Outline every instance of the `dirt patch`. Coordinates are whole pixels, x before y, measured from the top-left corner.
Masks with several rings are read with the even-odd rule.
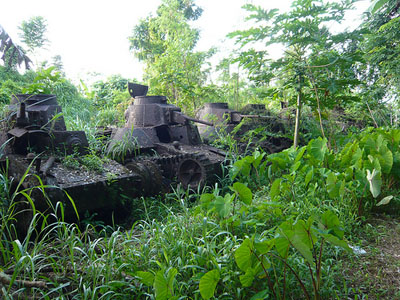
[[[382,216],[372,218],[364,227],[362,238],[362,242],[360,248],[356,249],[355,254],[346,261],[344,274],[347,285],[347,293],[348,299],[400,299],[400,221],[398,218]]]

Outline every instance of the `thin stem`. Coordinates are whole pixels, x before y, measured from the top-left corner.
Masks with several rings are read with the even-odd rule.
[[[318,295],[318,291],[313,273],[311,266],[308,262],[307,264],[310,274],[311,280],[313,285],[314,293],[314,299],[318,299],[317,296]]]
[[[317,285],[318,289],[320,288],[321,284],[321,271],[322,255],[324,243],[324,239],[322,239],[318,262],[317,263],[316,275],[317,279]]]
[[[287,298],[286,297],[286,275],[287,267],[285,263],[284,266],[284,270],[283,285],[283,299]],[[286,252],[285,257],[289,256],[288,255],[289,247],[288,247]]]
[[[366,104],[372,119],[376,128],[377,128],[379,127],[373,115],[369,105],[367,101]]]
[[[277,299],[276,293],[270,279],[270,277],[261,260],[257,254],[253,251],[253,253],[258,261],[260,262],[264,272],[265,273],[267,278],[267,282],[269,287],[273,293],[275,299]]]
[[[304,294],[308,300],[310,299],[310,296],[305,287],[304,284],[297,274],[286,261],[279,256],[275,255],[276,254],[271,253],[271,255],[281,260],[289,269],[294,275],[299,283],[304,293]]]
[[[294,148],[297,148],[299,141],[299,131],[300,125],[301,111],[302,101],[302,97],[301,86],[298,94],[296,110],[295,124],[294,141],[294,145],[293,143]]]
[[[309,65],[308,64],[309,73],[311,81],[315,94],[317,102],[317,109],[319,120],[321,131],[321,135],[322,133],[323,138],[326,138],[322,122],[321,112],[320,105],[320,100],[318,94],[318,90],[316,86],[314,77],[312,73]]]

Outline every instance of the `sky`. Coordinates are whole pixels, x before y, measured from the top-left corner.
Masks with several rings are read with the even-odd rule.
[[[143,67],[129,50],[129,42],[128,38],[132,33],[134,26],[138,24],[140,20],[155,12],[161,0],[52,0],[3,0],[2,7],[0,11],[0,23],[17,44],[21,44],[18,33],[21,22],[35,16],[43,16],[47,21],[47,37],[50,43],[43,54],[47,59],[60,54],[67,77],[75,81],[92,76],[98,72],[103,78],[115,74],[132,79],[141,79],[143,72]],[[281,0],[277,1],[265,0],[195,0],[196,4],[204,9],[203,13],[199,20],[192,24],[201,30],[201,37],[197,47],[198,50],[206,50],[213,46],[219,47],[222,52],[228,52],[233,46],[233,42],[225,38],[226,34],[242,27],[246,12],[240,7],[247,2],[262,4],[266,8],[278,8],[283,11],[289,9],[291,0]],[[365,11],[369,4],[369,0],[364,0],[358,5],[359,9],[348,18],[350,26],[361,12]]]

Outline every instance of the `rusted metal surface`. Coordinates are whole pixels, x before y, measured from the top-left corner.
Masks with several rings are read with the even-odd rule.
[[[42,152],[49,149],[63,151],[66,153],[72,153],[77,151],[81,153],[87,152],[88,144],[84,131],[67,131],[62,112],[61,106],[59,106],[55,95],[13,95],[9,109],[11,111],[9,123],[14,124],[14,127],[9,129],[7,133],[12,138],[13,152],[19,154],[26,154],[29,147],[38,152]]]
[[[135,144],[135,150],[129,153],[130,160],[140,160],[144,157],[156,163],[162,171],[165,178],[172,181],[174,177],[186,187],[194,188],[207,182],[211,177],[208,173],[218,174],[225,156],[220,153],[211,151],[210,147],[202,144],[197,128],[191,123],[199,123],[210,126],[211,122],[196,119],[184,115],[179,107],[168,103],[166,96],[147,96],[147,87],[134,84],[128,84],[129,90],[134,102],[130,105],[125,113],[126,123],[124,128],[120,128],[114,131],[108,148],[110,153],[128,140]],[[189,176],[190,170],[196,170],[193,174]],[[197,177],[198,171],[203,173]]]
[[[55,162],[55,158],[54,156],[50,156],[43,166],[41,167],[40,168],[40,173],[44,176],[48,175],[47,174],[47,173],[54,163]]]
[[[148,86],[132,83],[128,83],[128,90],[131,96],[134,98],[138,96],[146,96],[148,91]]]
[[[263,104],[247,104],[240,112],[229,108],[227,103],[207,103],[198,111],[197,118],[209,121],[213,121],[215,126],[208,126],[198,125],[200,135],[205,142],[210,142],[218,138],[221,134],[226,135],[235,132],[234,138],[240,141],[243,136],[249,131],[261,127],[265,127],[269,132],[273,132],[277,134],[284,134],[284,127],[282,123],[268,113],[268,112]],[[266,138],[262,138],[263,141],[257,145],[261,147],[267,152],[272,153],[280,151],[291,146],[291,140],[285,137],[277,137],[272,135]],[[239,130],[234,131],[235,127],[241,122],[247,119],[250,121],[241,124]],[[257,143],[257,137],[253,137],[253,141],[256,146]],[[246,143],[244,149],[248,148]]]
[[[75,207],[80,216],[86,213],[95,213],[101,217],[106,217],[126,215],[129,210],[129,201],[121,202],[122,195],[129,199],[159,192],[162,185],[162,174],[156,167],[150,167],[148,163],[132,162],[128,168],[114,161],[103,162],[103,171],[88,170],[80,164],[81,156],[88,153],[88,142],[84,131],[67,131],[62,114],[62,109],[54,95],[15,95],[9,107],[10,113],[2,127],[7,129],[0,133],[0,140],[5,146],[0,164],[4,172],[15,184],[24,178],[23,185],[14,184],[11,190],[32,188],[31,196],[34,200],[36,209],[42,212],[48,211],[59,202],[63,203],[65,220],[77,221]],[[66,154],[72,154],[74,158],[80,167],[76,169],[68,167],[63,163]],[[29,220],[19,220],[18,224],[29,224]],[[73,206],[71,200],[75,201]]]

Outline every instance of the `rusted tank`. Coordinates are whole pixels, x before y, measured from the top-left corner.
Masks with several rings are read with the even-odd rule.
[[[120,128],[114,131],[108,149],[109,153],[119,153],[121,148],[130,148],[124,155],[125,165],[130,169],[130,163],[147,160],[159,166],[166,181],[177,181],[185,187],[195,189],[215,179],[216,174],[220,173],[221,165],[225,159],[225,153],[213,147],[203,144],[197,129],[191,122],[201,123],[206,126],[213,126],[210,122],[198,120],[184,115],[179,107],[168,103],[165,96],[147,96],[147,86],[129,83],[128,88],[134,102],[127,109],[125,115],[126,123],[124,128]],[[130,143],[131,147],[124,147]]]
[[[84,131],[67,131],[62,114],[62,108],[58,105],[56,95],[17,95],[12,98],[8,116],[2,121],[1,142],[3,150],[0,164],[12,183],[12,191],[19,201],[24,202],[27,198],[20,192],[24,190],[30,196],[36,209],[42,212],[48,211],[55,207],[57,202],[64,203],[64,215],[67,220],[76,220],[76,210],[81,217],[87,212],[96,213],[102,218],[123,216],[129,203],[122,203],[120,199],[136,197],[157,192],[161,184],[162,177],[156,166],[148,162],[144,163],[136,163],[136,169],[141,172],[135,172],[112,160],[102,160],[101,170],[94,170],[86,168],[81,163],[83,158],[88,152],[88,142]],[[78,167],[74,168],[65,163],[67,156],[74,161]],[[29,222],[31,218],[21,218],[18,222]],[[31,204],[26,207],[31,208]]]
[[[197,116],[198,119],[210,121],[214,122],[214,126],[205,126],[201,124],[198,125],[200,135],[206,143],[212,142],[219,137],[219,135],[233,134],[234,138],[239,142],[239,146],[243,143],[243,149],[247,149],[247,142],[241,143],[243,138],[249,131],[264,127],[267,133],[260,132],[252,137],[251,147],[260,147],[269,153],[273,153],[281,151],[291,146],[291,140],[284,136],[285,129],[283,124],[275,117],[268,112],[263,104],[248,104],[239,111],[234,110],[229,108],[227,103],[205,103],[202,108],[198,111]]]
[[[88,143],[84,131],[67,131],[62,114],[61,106],[59,106],[55,95],[14,95],[9,106],[11,113],[8,119],[8,124],[11,129],[7,130],[7,135],[12,138],[13,152],[17,154],[27,154],[28,151],[39,153],[45,151],[59,151],[62,153],[70,153],[74,151],[83,152],[88,148]]]

